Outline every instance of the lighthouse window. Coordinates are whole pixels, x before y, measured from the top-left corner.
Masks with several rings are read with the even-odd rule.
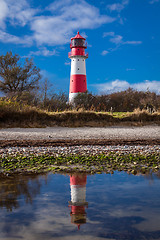
[[[78,60],[79,62],[79,59]]]
[[[73,39],[71,43],[72,43],[72,46],[85,46],[85,40],[83,39]]]
[[[72,81],[73,83],[73,80]]]
[[[79,71],[79,68],[78,69]]]

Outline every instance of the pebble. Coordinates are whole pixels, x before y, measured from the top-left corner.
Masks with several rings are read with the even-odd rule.
[[[159,154],[160,152],[160,145],[156,145],[152,146],[148,145],[141,146],[137,145],[137,146],[128,145],[120,146],[121,145],[115,146],[108,146],[90,145],[82,146],[84,145],[80,145],[76,146],[68,146],[64,147],[60,146],[52,147],[53,146],[45,147],[31,147],[33,146],[25,147],[12,147],[0,148],[0,156],[3,157],[10,155],[14,156],[19,155],[27,156],[32,155],[38,155],[36,156],[45,155],[51,155],[55,156],[62,155],[70,155],[68,154],[77,155],[96,155],[104,153],[115,152],[126,154],[130,154],[128,153],[135,154],[155,154],[153,153]]]

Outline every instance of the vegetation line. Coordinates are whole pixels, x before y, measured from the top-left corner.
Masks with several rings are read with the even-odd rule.
[[[152,123],[160,124],[160,113],[156,112],[151,114],[146,110],[137,110],[131,113],[127,112],[117,113],[103,112],[99,112],[83,110],[78,111],[74,110],[59,112],[48,112],[44,110],[38,109],[34,107],[9,99],[0,99],[0,127],[34,127],[57,126],[67,126],[71,127],[88,126],[104,126],[118,124],[125,125],[123,124],[142,125]]]

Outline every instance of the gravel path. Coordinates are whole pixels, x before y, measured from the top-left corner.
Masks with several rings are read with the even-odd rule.
[[[88,154],[90,153],[95,154],[106,153],[112,151],[127,153],[139,153],[143,154],[154,153],[160,153],[160,127],[156,126],[130,127],[106,127],[94,128],[89,127],[75,128],[59,127],[37,128],[16,128],[0,129],[0,156],[4,157],[8,155],[15,155],[19,154],[28,155],[32,154],[39,155],[48,154],[52,155],[63,154]]]
[[[146,140],[150,139],[155,140],[160,139],[160,127],[158,126],[154,126],[132,127],[124,127],[115,126],[111,127],[101,127],[97,128],[89,127],[75,128],[59,127],[37,128],[14,128],[0,129],[0,141],[7,140],[54,140],[61,139],[65,140],[84,139],[104,139],[113,140],[117,139],[130,140]]]

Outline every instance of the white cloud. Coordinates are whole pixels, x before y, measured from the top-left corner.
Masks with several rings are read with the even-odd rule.
[[[101,54],[103,56],[107,55],[109,52],[110,51],[104,50],[103,50]]]
[[[15,26],[16,25],[25,26],[39,10],[38,9],[34,9],[30,7],[28,2],[25,0],[17,0],[19,1],[11,0],[0,0],[0,19],[7,20],[9,21],[11,25]],[[4,23],[3,24],[4,26]]]
[[[88,38],[87,34],[85,32],[81,32],[81,34],[84,38]]]
[[[67,66],[68,64],[68,66],[72,64],[71,63],[66,61],[64,64]]]
[[[107,5],[107,8],[111,11],[115,11],[120,12],[128,5],[129,1],[130,0],[124,0],[120,3],[115,3]]]
[[[107,93],[121,91],[125,89],[129,88],[129,83],[127,81],[123,81],[121,80],[118,79],[114,80],[114,81],[101,84],[95,84],[94,86],[97,88],[98,92],[102,92]]]
[[[62,1],[57,1],[52,4],[46,9],[53,14],[50,16],[41,16],[36,18],[32,23],[31,29],[34,31],[34,38],[39,45],[46,43],[49,45],[59,45],[67,43],[70,41],[70,37],[72,36],[74,31],[80,29],[92,29],[98,27],[103,24],[113,22],[115,19],[106,15],[100,15],[99,9],[89,4],[85,0],[75,1],[66,1],[60,0]]]
[[[125,41],[123,40],[123,36],[115,34],[115,32],[104,32],[103,35],[103,37],[107,37],[108,35],[110,37],[109,41],[117,45],[128,45],[126,44],[131,45],[135,45],[142,44],[142,41]]]
[[[154,81],[146,80],[143,82],[136,83],[132,85],[134,89],[137,89],[138,91],[143,90],[141,91],[146,91],[148,89],[150,91],[156,92],[156,93],[160,94],[160,81]]]
[[[123,42],[123,44],[137,45],[142,44],[142,41],[127,41]]]
[[[119,12],[123,9],[124,9],[125,6],[119,3],[113,3],[115,4],[108,5],[107,8],[111,11],[118,11]]]
[[[28,57],[35,56],[45,56],[46,57],[50,56],[57,55],[57,54],[56,50],[49,50],[45,47],[40,48],[38,51],[31,51],[28,56]]]
[[[24,46],[33,44],[33,40],[32,36],[26,35],[20,36],[16,36],[7,32],[6,28],[7,24],[15,28],[18,24],[20,27],[23,27],[31,21],[36,13],[40,10],[34,9],[30,7],[28,2],[25,0],[17,0],[19,1],[11,0],[0,0],[0,41],[6,43],[21,44],[26,45]]]
[[[146,80],[142,82],[134,83],[133,84],[128,82],[124,80],[122,80],[116,79],[116,80],[109,82],[108,82],[101,84],[94,84],[93,86],[97,89],[99,93],[109,93],[121,91],[128,89],[129,87],[139,91],[146,91],[148,90],[152,92],[152,91],[158,93],[156,94],[160,94],[160,81],[154,81]]]
[[[109,41],[117,46],[113,48],[109,48],[108,50],[103,50],[108,52],[102,52],[101,55],[105,55],[109,53],[117,50],[117,48],[118,50],[120,46],[125,45],[137,45],[142,44],[142,41],[125,41],[123,40],[123,36],[115,34],[115,32],[104,32],[103,34],[103,38],[108,37],[109,37]]]
[[[152,0],[148,3],[153,4],[157,2],[159,2],[159,0]]]
[[[103,37],[110,36],[114,36],[116,34],[113,32],[104,32],[103,35]]]
[[[61,0],[55,1],[43,10],[36,8],[31,8],[28,0],[0,0],[0,28],[4,30],[7,23],[14,27],[17,25],[23,28],[26,24],[31,35],[25,36],[25,39],[29,38],[31,43],[35,42],[39,45],[47,44],[51,46],[58,45],[63,45],[69,42],[71,37],[75,31],[82,29],[93,29],[98,27],[103,24],[110,23],[116,20],[115,18],[105,15],[100,14],[100,12],[98,8],[88,3],[84,0]],[[20,36],[7,35],[5,31],[4,33],[0,32],[3,37],[2,41],[11,42],[19,44],[21,42],[25,42],[24,40],[24,36],[20,37]],[[13,36],[13,40],[9,37],[9,41],[8,40],[7,36],[12,36]]]
[[[127,68],[126,71],[135,71],[137,69],[131,68]]]
[[[115,35],[114,37],[110,38],[110,42],[117,44],[122,44],[123,43],[122,39],[124,38],[120,35]]]
[[[53,11],[51,12],[56,12],[57,10],[61,10],[61,8],[65,7],[71,4],[71,3],[75,3],[77,1],[73,0],[56,0],[48,6],[47,5],[46,10]]]
[[[120,24],[123,25],[126,20],[126,18],[120,16],[120,14],[118,14],[117,19]]]
[[[13,35],[10,34],[4,31],[0,30],[0,41],[6,43],[22,44],[25,45],[32,45],[33,41],[31,37],[29,36],[23,36],[23,38]]]
[[[0,0],[0,27],[3,28],[5,27],[4,19],[5,19],[8,13],[8,7],[5,1],[4,0]]]

